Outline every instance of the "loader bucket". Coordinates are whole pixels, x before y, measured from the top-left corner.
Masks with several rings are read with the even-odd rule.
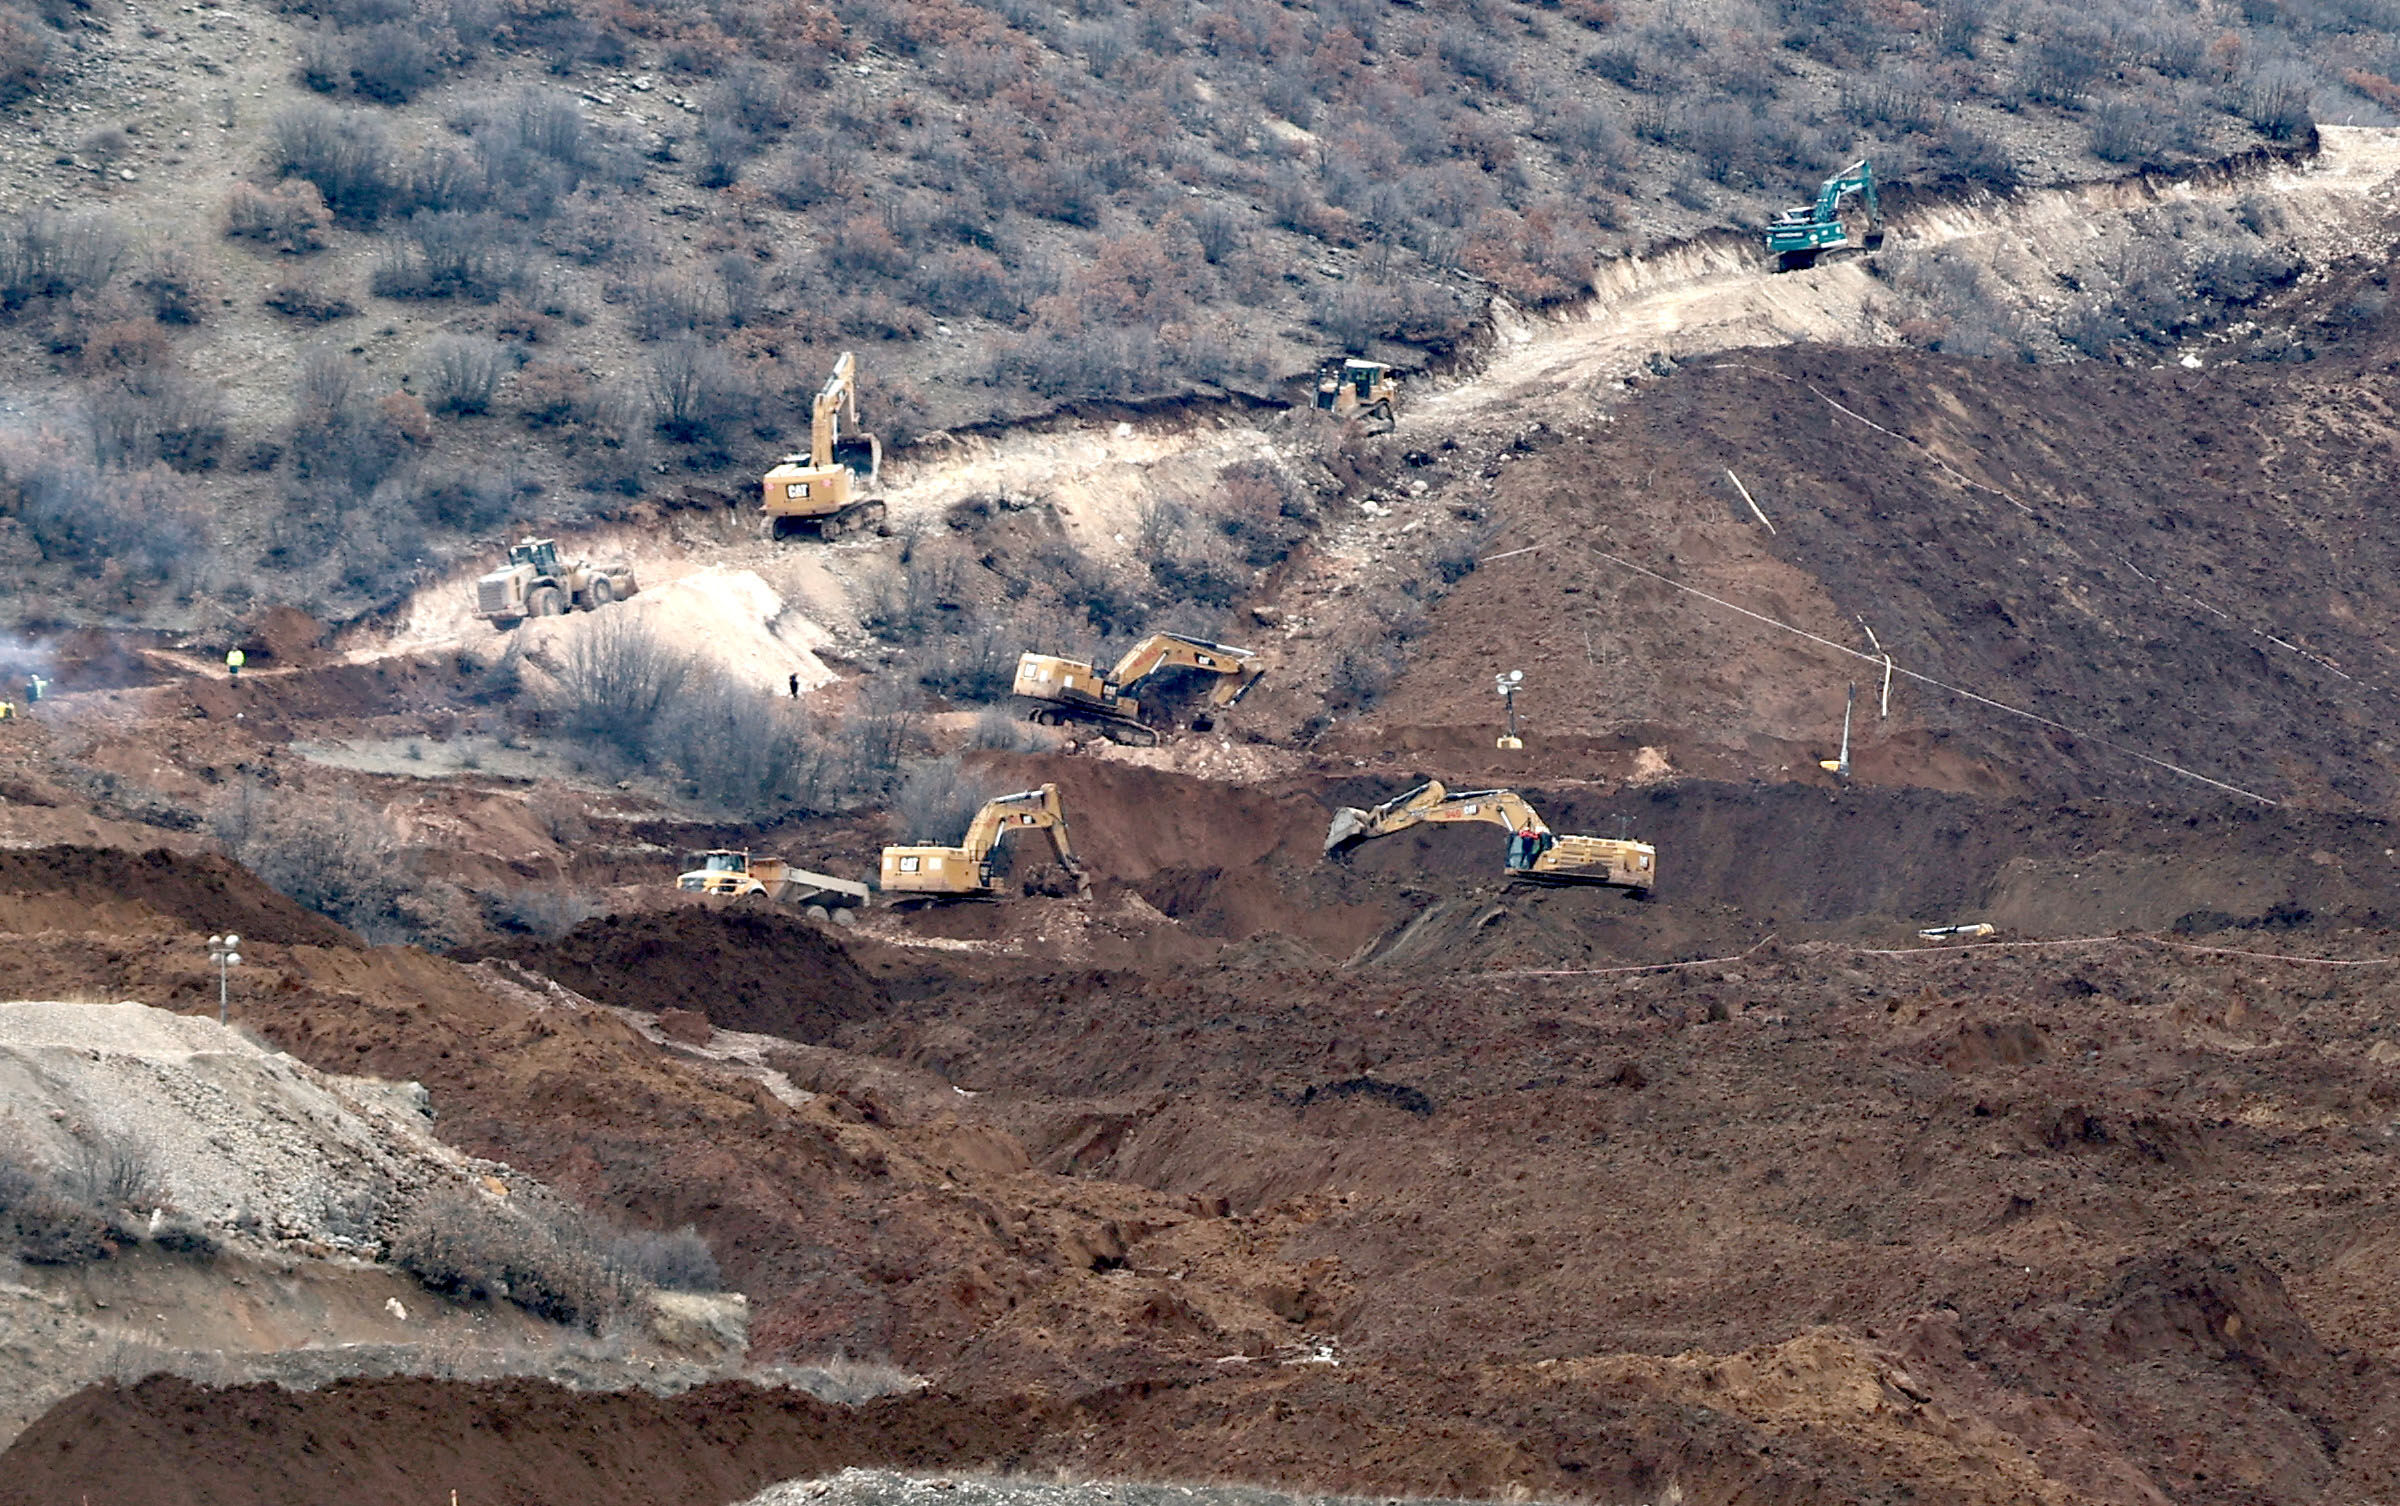
[[[1357,808],[1346,807],[1337,810],[1329,827],[1324,846],[1325,855],[1331,856],[1364,838],[1372,821],[1371,813]]]

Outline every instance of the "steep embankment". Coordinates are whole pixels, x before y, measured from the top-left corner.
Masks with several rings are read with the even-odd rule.
[[[2377,378],[2342,362],[2145,372],[2092,364],[2034,368],[1900,353],[1764,352],[1675,376],[1606,425],[1541,436],[1507,466],[1493,501],[1510,523],[1494,550],[1531,549],[1480,569],[1435,609],[1422,649],[1378,717],[1395,728],[1489,725],[1485,677],[1497,654],[1527,671],[1535,739],[1602,738],[1631,726],[1678,765],[1814,780],[1814,760],[1837,752],[1846,684],[1861,691],[1856,777],[1996,793],[2098,794],[2201,804],[2251,793],[2284,804],[2382,811],[2395,795],[2382,727],[2400,691],[2386,633],[2400,543],[2365,482],[2393,432]],[[1879,648],[1900,668],[1884,721]],[[1762,525],[1732,488],[1736,472],[1773,525]]]

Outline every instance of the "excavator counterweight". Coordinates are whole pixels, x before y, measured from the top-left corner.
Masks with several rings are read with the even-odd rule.
[[[1072,720],[1092,724],[1113,741],[1151,747],[1159,740],[1159,728],[1143,718],[1141,702],[1130,693],[1155,675],[1178,668],[1218,677],[1207,701],[1211,710],[1223,710],[1239,702],[1266,672],[1266,665],[1251,651],[1178,634],[1153,634],[1140,641],[1108,672],[1088,663],[1028,652],[1020,657],[1014,683],[1015,695],[1033,703],[1027,717],[1046,726]]]
[[[1325,854],[1336,858],[1361,843],[1398,832],[1421,823],[1480,822],[1501,826],[1509,833],[1504,854],[1504,871],[1509,879],[1533,883],[1606,885],[1647,893],[1656,881],[1656,850],[1647,843],[1554,833],[1521,795],[1506,789],[1452,793],[1437,780],[1369,809],[1346,807],[1336,811],[1325,839]]]
[[[887,846],[881,851],[881,888],[888,893],[989,898],[996,893],[991,855],[1005,838],[1017,830],[1041,830],[1047,832],[1060,865],[1075,879],[1079,892],[1089,894],[1090,880],[1073,853],[1057,786],[1047,782],[1039,788],[990,800],[976,813],[960,846]]]

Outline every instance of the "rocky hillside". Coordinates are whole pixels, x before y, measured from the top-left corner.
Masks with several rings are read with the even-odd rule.
[[[0,205],[12,218],[0,245],[0,519],[11,558],[48,563],[45,620],[141,619],[186,630],[279,599],[350,613],[388,601],[427,564],[519,520],[562,525],[699,476],[742,478],[795,442],[799,404],[845,347],[862,351],[868,422],[891,438],[1095,400],[1280,393],[1328,352],[1365,349],[1413,365],[1449,349],[1500,294],[1521,304],[1574,296],[1609,260],[1699,231],[1754,225],[1851,157],[1871,154],[1890,185],[1944,191],[2090,178],[2305,139],[2311,114],[2372,123],[2400,93],[2373,16],[2302,5],[2204,9],[1820,3],[1324,5],[767,3],[622,11],[564,0],[334,0],[306,6],[11,3],[0,22]]]

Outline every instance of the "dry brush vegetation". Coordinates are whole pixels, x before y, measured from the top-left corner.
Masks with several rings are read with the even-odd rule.
[[[1679,232],[1756,222],[1843,158],[1870,150],[1891,180],[1996,186],[2188,160],[2305,133],[2313,112],[2380,121],[2400,99],[2389,5],[2252,2],[2237,8],[1894,0],[1373,4],[871,0],[835,9],[797,0],[609,6],[565,0],[313,0],[285,11],[290,96],[237,140],[247,166],[204,236],[94,212],[26,215],[0,237],[0,309],[21,352],[6,374],[46,417],[0,456],[0,530],[50,570],[71,615],[192,619],[200,602],[294,598],[344,614],[389,601],[427,567],[514,518],[566,524],[683,475],[745,469],[781,446],[836,350],[862,349],[873,424],[888,435],[1080,402],[1273,387],[1335,348],[1413,358],[1457,340],[1492,292],[1530,302],[1572,295],[1597,260]],[[0,91],[73,95],[85,35],[131,21],[69,0],[11,0],[0,16]],[[186,354],[212,321],[238,322],[289,353],[281,413],[232,414]],[[368,358],[358,336],[406,313],[430,335]],[[678,106],[645,127],[596,102],[639,94]],[[102,162],[128,143],[104,124],[78,150]],[[2103,311],[2078,347],[2141,324]]]

